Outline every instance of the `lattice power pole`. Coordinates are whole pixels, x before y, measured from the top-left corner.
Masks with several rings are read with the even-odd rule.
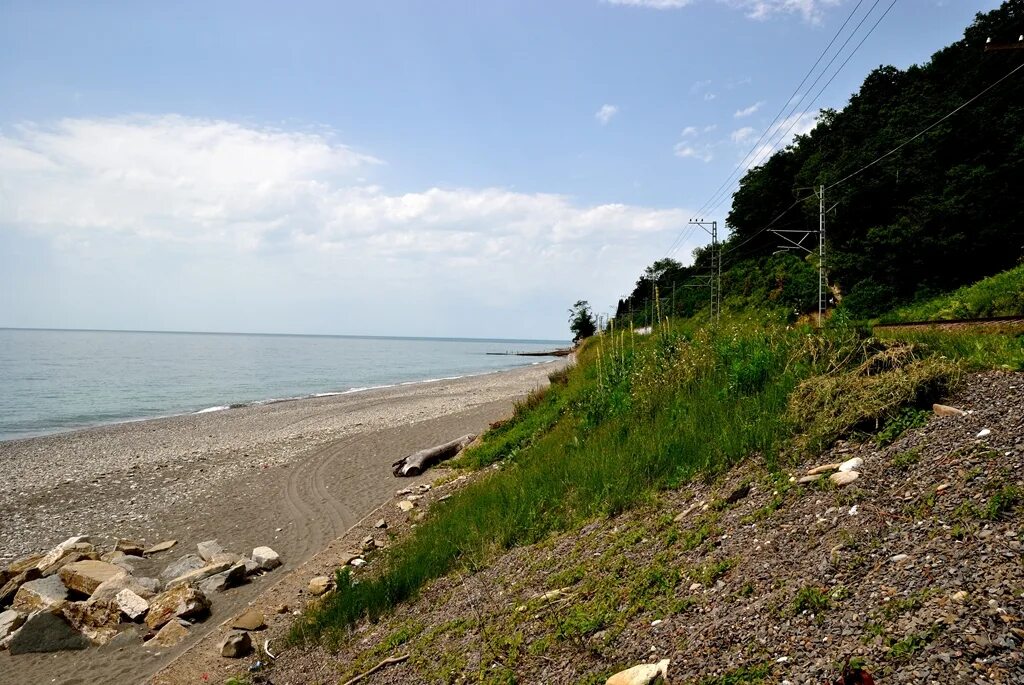
[[[818,268],[819,272],[818,287],[818,323],[819,329],[823,324],[824,316],[827,309],[828,289],[826,270],[825,225],[825,217],[826,211],[824,203],[825,186],[821,184],[815,191],[815,195],[819,200],[819,218],[817,230],[791,229],[771,229],[771,232],[790,244],[780,246],[779,251],[798,249],[810,254],[815,254],[813,249],[804,242],[811,236],[816,233],[818,238]],[[792,238],[787,234],[797,234],[799,238]]]
[[[721,311],[721,251],[717,235],[717,221],[707,221],[701,220],[690,220],[688,224],[699,226],[711,235],[712,239],[711,260],[711,273],[707,278],[707,284],[710,288],[711,294],[711,318],[718,323]]]

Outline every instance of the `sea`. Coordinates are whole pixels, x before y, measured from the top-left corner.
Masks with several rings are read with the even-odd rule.
[[[62,330],[0,329],[0,441],[45,435],[100,425],[190,413],[219,411],[233,407],[293,399],[363,391],[367,389],[489,373],[552,360],[548,357],[515,356],[504,353],[549,351],[570,344],[566,341],[440,338]]]

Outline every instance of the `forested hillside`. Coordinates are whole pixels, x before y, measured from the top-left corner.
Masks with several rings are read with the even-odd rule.
[[[998,10],[978,15],[961,40],[936,52],[927,63],[903,70],[887,65],[873,70],[842,110],[823,110],[815,128],[743,175],[726,221],[730,233],[722,248],[722,286],[725,305],[777,307],[791,313],[813,311],[817,306],[817,257],[795,252],[776,254],[781,241],[770,229],[817,229],[819,202],[810,188],[825,187],[828,283],[834,300],[856,317],[874,316],[899,304],[928,298],[1014,266],[1024,256],[1024,204],[1021,199],[1024,150],[1024,50],[985,51],[986,40],[1013,44],[1024,30],[1024,0],[1008,0]],[[659,260],[642,275],[631,294],[619,302],[617,316],[650,321],[653,293],[658,292],[662,306],[686,317],[707,306],[708,292],[695,279],[713,268],[709,249],[696,250],[694,266],[684,267],[672,259]]]

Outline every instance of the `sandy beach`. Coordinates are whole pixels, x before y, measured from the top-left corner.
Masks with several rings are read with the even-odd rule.
[[[88,534],[97,539],[130,538],[150,544],[176,538],[177,547],[153,559],[151,573],[194,549],[198,541],[217,539],[227,550],[245,554],[258,545],[270,545],[282,556],[285,571],[302,564],[413,479],[396,480],[390,470],[391,462],[416,450],[465,434],[482,432],[488,424],[509,414],[515,400],[547,382],[547,375],[567,362],[562,360],[492,374],[117,425],[0,444],[5,486],[0,492],[0,561],[49,548],[74,534]],[[80,652],[16,656],[0,652],[0,683],[53,682],[65,683],[141,682],[199,637],[200,632],[175,649],[155,654],[140,648],[138,636]],[[273,582],[277,572],[215,598],[211,629]]]

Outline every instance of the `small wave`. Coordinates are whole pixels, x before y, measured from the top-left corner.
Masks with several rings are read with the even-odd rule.
[[[193,412],[196,414],[201,414],[222,411],[227,410],[231,407],[228,405],[219,405],[215,406],[206,408]]]

